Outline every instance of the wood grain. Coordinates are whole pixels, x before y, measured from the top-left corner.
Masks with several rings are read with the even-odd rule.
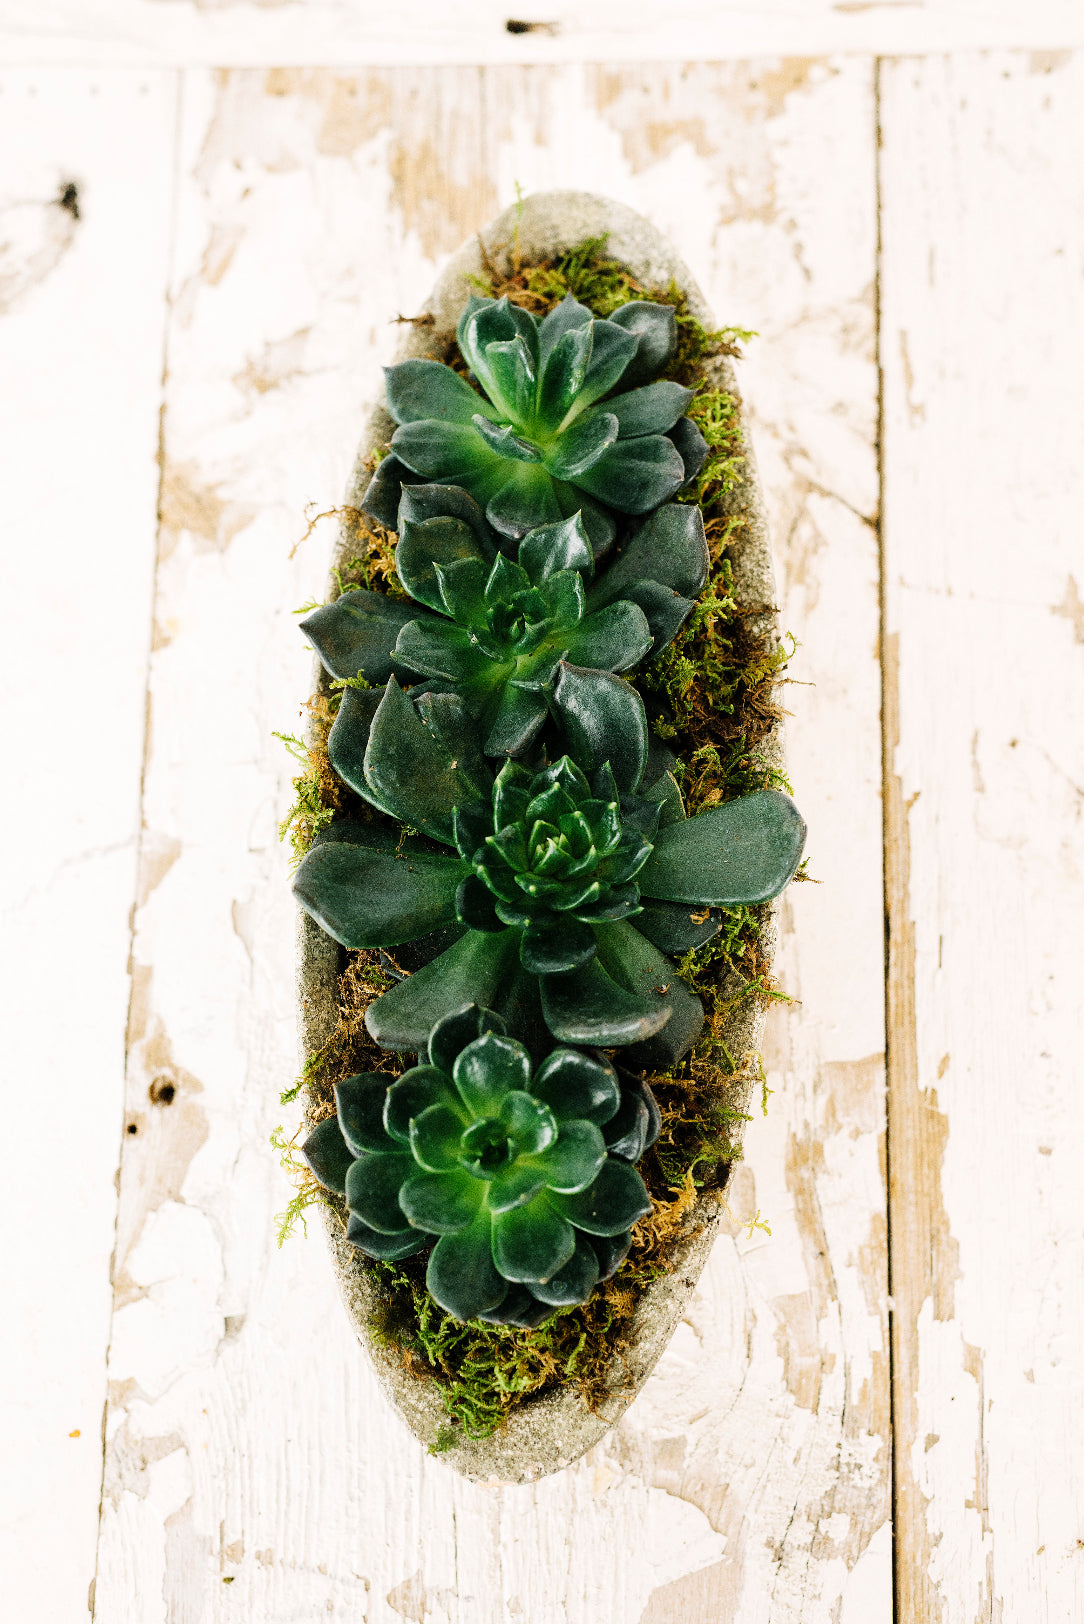
[[[890,1105],[892,1280],[895,1311],[898,1620],[963,1624],[1079,1618],[1084,1610],[1081,1300],[1080,1160],[1084,1144],[1080,1075],[1084,902],[1080,841],[1084,788],[1084,613],[1080,605],[1081,312],[1078,286],[1083,224],[1079,129],[1084,60],[993,55],[886,64],[881,70],[887,811],[890,948]]]
[[[61,1624],[82,1614],[94,1570],[118,1159],[122,1125],[129,913],[133,898],[143,742],[145,667],[155,539],[156,455],[170,207],[169,172],[174,120],[173,82],[160,74],[6,71],[0,78],[0,436],[4,521],[0,685],[7,699],[4,734],[7,787],[0,808],[0,891],[4,920],[2,1014],[5,1095],[15,1115],[0,1222],[0,1283],[6,1319],[0,1423],[5,1448],[0,1514],[5,1591],[45,1624]]]
[[[147,895],[136,916],[129,1100],[139,1131],[125,1142],[97,1618],[113,1624],[317,1617],[550,1624],[837,1618],[867,1623],[889,1617],[882,1083],[875,451],[873,101],[869,62],[735,67],[247,73],[186,75],[177,250],[168,351],[162,513],[143,845]],[[288,1192],[266,1140],[292,1069],[291,906],[274,824],[288,797],[289,763],[269,734],[296,714],[309,663],[288,610],[320,588],[329,540],[311,539],[290,559],[306,502],[333,505],[394,334],[388,317],[415,308],[443,255],[512,196],[514,179],[530,187],[576,184],[626,199],[671,232],[722,317],[769,334],[746,371],[787,589],[783,621],[809,643],[791,744],[796,790],[810,817],[817,886],[794,890],[781,978],[805,1003],[775,1029],[768,1122],[755,1124],[731,1204],[733,1220],[677,1340],[625,1423],[578,1468],[531,1489],[491,1489],[456,1480],[387,1413],[338,1308],[318,1234],[275,1253],[270,1218]],[[822,186],[840,139],[868,155]],[[148,1108],[147,1087],[168,1075],[176,1091],[168,1110]]]

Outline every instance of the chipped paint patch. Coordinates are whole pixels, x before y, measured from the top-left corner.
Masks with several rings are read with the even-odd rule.
[[[204,482],[197,465],[192,462],[175,463],[167,462],[163,468],[160,501],[160,520],[161,530],[160,557],[168,558],[181,534],[188,534],[194,539],[197,552],[224,551],[236,535],[248,525],[254,516],[254,510],[231,502],[220,496],[218,486]]]
[[[180,840],[149,830],[144,830],[140,846],[137,906],[143,908],[154,891],[167,875],[181,854],[182,846]]]
[[[740,1580],[731,1561],[724,1559],[653,1590],[637,1624],[673,1624],[680,1619],[710,1619],[712,1624],[734,1624],[740,1599]]]
[[[1084,645],[1084,602],[1081,598],[1077,583],[1073,575],[1067,577],[1066,591],[1061,603],[1053,608],[1052,613],[1068,621],[1072,626],[1075,643]]]

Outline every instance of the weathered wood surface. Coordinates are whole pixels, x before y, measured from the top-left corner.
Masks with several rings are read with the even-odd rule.
[[[872,71],[869,63],[687,70],[405,71],[354,78],[309,71],[187,76],[165,409],[162,523],[144,810],[145,900],[137,911],[128,1109],[139,1130],[124,1143],[98,1616],[108,1622],[297,1616],[328,1607],[380,1619],[664,1620],[705,1607],[741,1621],[812,1617],[852,1591],[864,1616],[887,1616],[887,1382],[881,1129],[880,865],[876,562],[874,437]],[[275,1254],[270,1219],[286,1192],[266,1137],[281,1115],[275,1093],[292,1071],[290,905],[275,827],[290,766],[269,732],[295,716],[309,661],[288,610],[320,588],[329,536],[314,536],[290,559],[306,501],[333,504],[394,331],[388,314],[416,308],[440,258],[494,212],[518,175],[530,187],[576,182],[627,199],[676,237],[727,318],[768,332],[751,386],[791,593],[784,618],[814,652],[797,689],[794,767],[820,879],[791,900],[783,979],[807,1003],[776,1029],[768,1123],[755,1125],[732,1205],[735,1219],[676,1342],[627,1422],[568,1477],[523,1491],[472,1487],[423,1454],[384,1407],[339,1311],[318,1236]],[[824,195],[819,182],[841,129],[869,155]],[[861,942],[860,997],[835,971]],[[147,1090],[168,1074],[178,1092],[169,1107],[151,1105]],[[643,118],[680,93],[685,124]],[[838,625],[837,580],[847,593],[851,637],[818,628]],[[774,1235],[741,1230],[760,1208]]]
[[[882,352],[885,412],[885,644],[890,964],[891,1148],[898,1536],[902,1618],[949,1624],[1084,1617],[1082,1266],[1084,879],[1081,862],[1084,797],[1084,551],[1081,534],[1084,187],[1080,144],[1084,60],[993,56],[887,64],[882,71]]]
[[[898,1624],[1063,1620],[1080,1615],[1079,1071],[1081,702],[1079,276],[1081,56],[1043,49],[1057,8],[1035,7],[1025,52],[876,65],[869,57],[736,64],[153,73],[136,69],[4,74],[3,202],[0,350],[7,362],[5,519],[25,548],[0,608],[14,715],[7,738],[29,788],[7,799],[5,899],[15,903],[6,1051],[11,1087],[59,1103],[72,1127],[48,1172],[11,1167],[5,1226],[6,1301],[24,1336],[7,1339],[3,1572],[14,1618],[61,1624],[81,1616],[94,1566],[101,1458],[95,1450],[108,1337],[111,1383],[95,1610],[100,1624],[285,1624],[322,1616],[426,1624],[886,1624],[892,1616],[886,1235],[893,1239]],[[627,200],[670,234],[722,318],[762,330],[741,371],[773,519],[783,623],[797,635],[788,752],[818,881],[788,894],[779,979],[802,1002],[773,1015],[767,1117],[750,1124],[727,1227],[673,1346],[621,1426],[577,1468],[528,1490],[470,1486],[421,1451],[386,1410],[338,1306],[320,1233],[274,1250],[271,1219],[288,1194],[268,1141],[293,1064],[293,914],[275,824],[289,800],[290,761],[270,732],[295,729],[310,665],[290,609],[321,592],[331,524],[300,544],[306,513],[335,505],[400,312],[414,310],[446,255],[515,193],[572,184]],[[299,5],[17,4],[0,4],[0,54],[186,61],[297,48]],[[876,353],[878,263],[883,404],[884,693],[891,1087],[886,1200]],[[163,458],[138,888],[135,871],[160,403]],[[126,1115],[120,1098],[129,910],[135,899]],[[711,8],[722,55],[764,20]],[[39,716],[77,714],[63,768]],[[114,1316],[109,1334],[107,1273],[121,1145]],[[416,59],[441,41],[439,16],[395,48]],[[81,182],[79,223],[49,200],[69,177]],[[631,6],[611,56],[650,39]],[[73,951],[58,1006],[55,919]],[[307,6],[314,50],[334,8]]]
[[[358,67],[398,64],[552,64],[573,61],[718,61],[785,53],[791,57],[844,53],[902,54],[979,47],[1061,48],[1084,45],[1084,16],[1077,0],[987,0],[916,0],[775,0],[771,7],[746,0],[623,0],[532,0],[526,7],[510,0],[413,0],[409,7],[344,0],[0,0],[0,61],[229,66],[297,65]]]
[[[149,618],[154,560],[157,449],[170,195],[160,184],[172,158],[175,84],[173,75],[55,70],[44,76],[13,70],[0,75],[0,483],[3,505],[0,683],[5,699],[0,895],[4,926],[2,993],[3,1081],[10,1126],[0,1223],[0,1285],[5,1317],[0,1395],[0,1513],[6,1617],[55,1621],[81,1616],[93,1570],[101,1474],[101,1424],[111,1306],[109,1271],[116,1217],[114,1178],[121,1130],[130,910],[134,894]]]

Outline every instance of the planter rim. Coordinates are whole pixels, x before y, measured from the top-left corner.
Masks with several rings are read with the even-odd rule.
[[[670,1270],[643,1290],[635,1311],[628,1346],[609,1365],[599,1411],[591,1411],[576,1388],[564,1385],[515,1407],[492,1437],[475,1441],[460,1433],[439,1458],[475,1482],[526,1484],[569,1465],[590,1448],[619,1420],[650,1374],[681,1319],[708,1256],[721,1217],[719,1191],[699,1195],[669,1253]],[[690,272],[656,228],[625,204],[583,191],[552,191],[530,196],[506,210],[456,254],[441,274],[425,307],[432,324],[406,326],[394,360],[443,355],[462,308],[486,262],[506,262],[517,249],[526,264],[550,258],[589,239],[607,234],[607,251],[648,288],[678,284],[698,320],[710,330],[715,320]],[[436,1383],[412,1377],[392,1351],[375,1343],[369,1327],[378,1296],[357,1250],[346,1241],[336,1214],[326,1210],[327,1231],[341,1298],[386,1396],[420,1442],[430,1448],[449,1423]],[[730,546],[737,605],[756,612],[751,623],[757,634],[776,635],[773,574],[764,506],[746,427],[743,478],[733,497],[745,520],[739,540]],[[336,1023],[339,947],[301,912],[298,961],[298,1022],[302,1064],[325,1043]],[[370,417],[346,493],[347,506],[357,507],[371,475],[365,462],[374,446],[386,442],[395,425],[382,405]],[[759,1051],[765,1014],[755,1003],[735,1012],[723,1031],[729,1052],[747,1057]],[[706,361],[704,378],[741,401],[733,370],[726,356]],[[768,964],[775,954],[777,903],[763,908],[760,941]],[[772,767],[782,767],[782,729],[777,722],[759,749]],[[735,1079],[734,1106],[746,1111],[753,1081],[745,1065]],[[349,529],[343,528],[332,563],[338,564],[350,543]]]

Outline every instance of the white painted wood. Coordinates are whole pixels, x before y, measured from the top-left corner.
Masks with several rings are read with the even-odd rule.
[[[0,1404],[4,1467],[0,1482],[0,1529],[6,1617],[61,1624],[82,1616],[95,1562],[117,1164],[121,1135],[130,912],[134,899],[157,489],[156,464],[175,112],[172,75],[112,70],[100,73],[55,69],[0,74],[0,473],[4,514],[0,687],[8,700],[3,734],[8,776],[0,809],[0,906],[3,916],[3,1084],[16,1129],[6,1160],[0,1223],[0,1289],[6,1317]]]
[[[885,382],[885,579],[887,620],[892,961],[891,1116],[901,1618],[958,1624],[1084,1617],[1080,1510],[1084,1488],[1081,1188],[1084,1118],[1081,1088],[1084,891],[1080,858],[1084,775],[1084,611],[1081,607],[1082,324],[1079,281],[1084,217],[1080,149],[1084,56],[1037,65],[1025,56],[972,56],[885,65],[882,96],[884,265],[882,351]]]
[[[818,63],[786,68],[417,70],[350,75],[306,70],[186,76],[177,273],[169,342],[163,509],[145,799],[145,899],[136,915],[129,1107],[138,1132],[125,1140],[97,1618],[107,1624],[303,1620],[330,1613],[380,1624],[423,1618],[435,1624],[606,1624],[888,1619],[883,1242],[878,714],[874,496],[872,67],[869,63]],[[683,1333],[621,1428],[578,1467],[528,1490],[466,1484],[428,1457],[387,1411],[336,1302],[320,1234],[275,1252],[270,1219],[288,1192],[266,1140],[292,1067],[292,909],[274,825],[287,800],[288,761],[270,734],[296,716],[309,665],[289,609],[320,589],[330,538],[313,537],[290,559],[307,502],[334,503],[395,332],[388,317],[417,306],[441,258],[513,196],[515,178],[528,187],[576,184],[623,198],[671,231],[720,315],[768,333],[748,371],[787,589],[785,620],[809,645],[790,748],[821,886],[794,891],[782,975],[806,1002],[775,1039],[768,1123],[754,1123],[733,1196],[734,1237],[719,1245]],[[164,1076],[177,1090],[170,1107],[150,1105],[147,1088]],[[747,1230],[759,1207],[774,1233]],[[839,143],[864,160],[837,166]]]
[[[1084,15],[1075,0],[1038,0],[1025,7],[1017,0],[776,0],[769,6],[750,0],[674,0],[662,8],[653,0],[529,0],[413,0],[410,5],[358,4],[358,0],[3,0],[0,4],[0,61],[229,66],[301,65],[357,68],[396,64],[560,64],[578,61],[715,61],[777,54],[794,57],[835,53],[896,54],[997,47],[1049,50],[1084,44]],[[529,32],[509,33],[509,19],[539,24]]]

